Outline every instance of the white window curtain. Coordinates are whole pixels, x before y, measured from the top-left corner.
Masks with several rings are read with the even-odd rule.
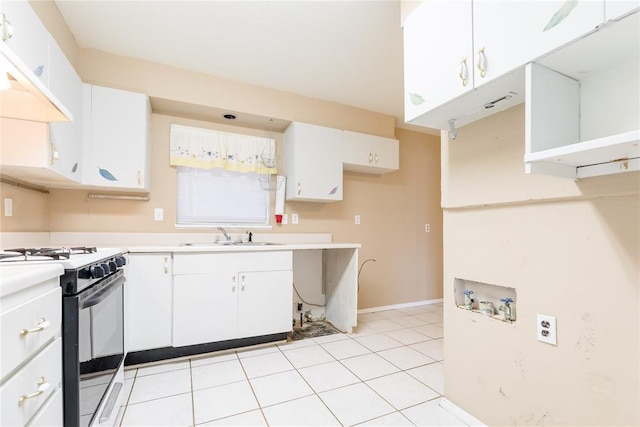
[[[172,124],[170,138],[170,164],[174,166],[186,166],[194,168],[205,169],[221,168],[226,170],[244,173],[251,172],[262,174],[276,174],[277,170],[273,161],[275,157],[275,139],[223,132],[174,124]]]

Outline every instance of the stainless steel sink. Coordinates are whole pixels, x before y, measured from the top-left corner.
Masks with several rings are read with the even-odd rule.
[[[222,241],[210,242],[184,243],[182,246],[263,246],[276,245],[280,245],[283,243],[263,242],[252,242],[232,241],[228,241],[220,240]]]

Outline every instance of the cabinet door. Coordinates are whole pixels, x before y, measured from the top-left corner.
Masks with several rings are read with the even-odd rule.
[[[407,19],[404,26],[404,46],[405,122],[410,122],[424,113],[442,104],[467,92],[473,88],[472,11],[471,0],[456,1],[442,0],[430,0],[422,3]]]
[[[153,254],[130,254],[127,266],[127,281],[125,285],[125,321],[128,338],[128,351],[137,351],[172,346],[173,281],[171,253],[155,253]]]
[[[90,146],[87,152],[84,174],[85,184],[114,188],[147,189],[148,159],[148,132],[149,112],[148,97],[143,94],[96,86],[89,86],[90,100],[90,112],[85,111],[85,119],[90,116],[91,124],[86,128],[90,134],[86,139]]]
[[[5,42],[40,80],[47,86],[49,85],[49,67],[48,52],[49,34],[37,15],[27,0],[2,0],[0,3],[0,11],[5,14],[5,19],[9,21],[12,25],[13,31],[13,36],[5,41]]]
[[[604,21],[604,12],[603,1],[575,1],[555,0],[545,1],[473,0],[473,33],[475,60],[474,75],[474,83],[476,87],[517,68],[596,29]]]
[[[285,164],[287,179],[286,190],[287,200],[331,202],[342,200],[343,185],[341,146],[342,130],[295,122],[285,130]]]
[[[380,174],[398,170],[399,166],[399,147],[398,140],[348,131],[343,131],[343,155],[344,169],[357,172]]]
[[[640,2],[637,0],[605,0],[605,20],[615,20],[624,16],[625,16],[640,7]]]
[[[237,331],[238,299],[238,278],[236,272],[221,272],[212,274],[198,274],[178,275],[174,276],[173,327],[173,346],[177,347],[226,340],[236,338]]]
[[[242,272],[238,274],[239,282],[238,329],[238,338],[265,335],[290,331],[292,327],[291,307],[293,303],[292,294],[293,278],[291,269],[286,271]]]
[[[51,158],[55,159],[51,168],[60,174],[77,182],[81,182],[82,136],[82,118],[83,114],[82,81],[53,38],[50,35],[50,89],[72,114],[74,119],[70,122],[50,123],[49,128],[49,149],[53,151]]]

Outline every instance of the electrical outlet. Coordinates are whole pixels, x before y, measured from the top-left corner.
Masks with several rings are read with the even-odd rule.
[[[425,232],[430,232],[430,224],[425,224]]]
[[[164,215],[163,208],[154,208],[154,220],[157,221],[163,221],[164,217]]]
[[[355,215],[354,220],[355,224],[358,225],[360,224],[360,215]]]
[[[12,198],[5,198],[4,201],[4,215],[8,217],[11,217],[13,213],[12,211],[13,209]]]
[[[299,220],[298,215],[297,213],[292,213],[291,217],[292,223],[293,224],[298,224]]]
[[[303,304],[301,303],[297,303],[297,311],[302,311],[303,309]]]
[[[556,317],[542,314],[537,314],[537,338],[539,341],[547,343],[556,346],[557,344],[557,330]]]

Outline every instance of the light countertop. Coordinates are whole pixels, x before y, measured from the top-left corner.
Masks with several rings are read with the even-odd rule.
[[[64,271],[63,267],[58,263],[32,265],[12,265],[8,263],[5,265],[0,266],[0,297],[4,297],[11,294],[60,276]]]
[[[132,246],[122,249],[131,253],[152,253],[169,252],[178,253],[201,252],[255,252],[299,250],[328,249],[359,249],[362,245],[358,243],[334,243],[330,242],[308,243],[288,243],[267,245],[251,244],[228,245],[224,244],[217,244],[213,243],[198,243],[192,246],[182,245],[135,246]]]

